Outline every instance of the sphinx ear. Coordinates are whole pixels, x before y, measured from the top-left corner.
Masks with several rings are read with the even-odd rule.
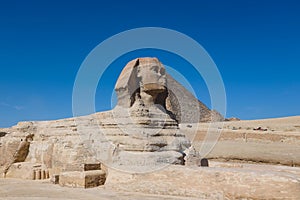
[[[136,62],[134,67],[136,71],[134,72],[136,72],[136,76],[139,78],[141,78],[140,69],[138,66],[140,65],[140,63],[139,59],[136,59]]]
[[[128,81],[128,90],[130,98],[130,108],[133,105],[136,100],[137,96],[139,96],[140,90],[140,85],[141,77],[139,75],[139,67],[138,67],[140,63],[139,59],[137,59],[136,58],[135,63],[132,69],[131,74]]]
[[[115,88],[118,98],[118,105],[123,107],[127,107],[127,108],[132,106],[135,100],[136,92],[139,92],[140,83],[140,79],[137,75],[137,72],[139,64],[139,59],[136,59],[128,63],[122,71],[117,81]]]

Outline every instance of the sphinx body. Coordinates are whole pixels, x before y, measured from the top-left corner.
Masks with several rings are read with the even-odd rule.
[[[184,150],[190,146],[190,141],[186,138],[184,134],[180,132],[177,121],[173,113],[167,109],[168,93],[168,85],[164,66],[155,58],[139,58],[128,63],[123,70],[116,84],[115,88],[118,98],[118,105],[111,111],[112,115],[106,123],[102,121],[103,132],[106,138],[114,144],[118,149],[118,157],[113,159],[118,166],[128,166],[128,157],[134,157],[132,165],[136,166],[142,163],[143,167],[151,167],[159,165],[172,164],[184,164]],[[110,123],[115,120],[114,124]],[[115,131],[116,127],[119,131]]]
[[[36,163],[48,170],[52,174],[58,174],[62,171],[80,170],[81,163],[89,163],[100,162],[105,165],[132,171],[144,171],[168,164],[184,164],[184,151],[190,147],[190,142],[180,130],[178,126],[180,122],[196,122],[208,120],[212,112],[188,92],[168,74],[160,61],[155,58],[138,58],[130,62],[125,66],[118,79],[115,88],[118,98],[117,106],[113,110],[97,113],[91,115],[60,120],[33,122],[22,122],[13,127],[1,130],[0,141],[0,151],[4,156],[0,156],[0,167],[6,170],[8,176],[13,173],[10,167],[16,161],[14,155],[22,155],[18,150],[21,141],[29,135],[33,135],[25,155],[21,161],[35,167]]]

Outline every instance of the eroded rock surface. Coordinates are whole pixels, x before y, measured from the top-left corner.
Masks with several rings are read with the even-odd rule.
[[[195,167],[177,166],[173,165],[163,169],[154,173],[138,174],[130,174],[112,170],[107,177],[106,187],[112,189],[119,191],[130,191],[162,195],[171,195],[185,197],[195,197],[201,199],[285,199],[300,199],[300,180],[291,173],[280,172],[271,170],[261,171],[256,169],[230,168],[220,168],[216,167],[212,168],[202,167]]]
[[[187,90],[167,73],[164,67],[157,58],[140,58],[133,60],[127,64],[121,73],[115,88],[118,96],[118,106],[130,108],[138,98],[142,98],[145,104],[152,102],[161,106],[171,114],[174,119],[181,123],[190,123],[214,121],[221,121],[225,119],[217,112],[209,110],[204,104],[197,99]]]

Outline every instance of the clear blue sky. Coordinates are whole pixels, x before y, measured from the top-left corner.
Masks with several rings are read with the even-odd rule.
[[[265,118],[296,115],[300,113],[300,2],[285,0],[279,1],[221,1],[197,1],[155,0],[149,1],[133,0],[119,1],[1,1],[0,6],[0,122],[0,127],[5,127],[13,125],[19,121],[30,120],[46,120],[63,118],[72,116],[72,90],[77,71],[88,53],[97,45],[104,40],[113,35],[131,28],[154,26],[174,29],[190,36],[200,43],[212,57],[219,69],[224,81],[227,97],[227,117],[233,116],[245,119]],[[138,56],[155,56],[182,73],[191,83],[198,96],[205,104],[210,105],[209,95],[201,77],[194,76],[193,69],[189,70],[188,63],[177,56],[166,52],[155,50],[140,50],[122,56],[111,65],[100,82],[101,90],[96,93],[97,111],[110,109],[111,103],[110,95],[119,73],[126,62]]]

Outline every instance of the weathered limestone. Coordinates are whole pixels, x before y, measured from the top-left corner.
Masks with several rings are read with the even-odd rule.
[[[177,121],[181,123],[189,123],[208,122],[213,121],[215,122],[224,120],[224,118],[221,114],[214,110],[209,110],[209,108],[196,98],[195,99],[194,95],[187,90],[178,82],[174,79],[167,73],[168,90],[169,94],[167,100],[167,109],[173,113],[176,117]]]
[[[129,62],[123,70],[116,84],[115,88],[118,98],[118,104],[112,112],[113,116],[107,116],[106,120],[101,123],[104,128],[103,132],[106,138],[114,144],[112,158],[114,167],[125,166],[135,167],[137,163],[143,163],[144,168],[146,165],[175,164],[183,164],[183,151],[190,146],[190,142],[186,139],[184,134],[180,133],[175,115],[167,109],[168,85],[165,69],[161,63],[155,58],[141,58]],[[116,128],[119,128],[119,132],[115,132]],[[128,157],[132,157],[133,160],[128,160]],[[150,154],[145,152],[152,152]]]
[[[165,69],[157,58],[139,58],[129,62],[122,71],[120,75],[115,88],[118,96],[118,105],[128,108],[131,107],[136,100],[137,95],[142,97],[144,101],[148,98],[153,99],[154,103],[160,105],[171,114],[172,112],[172,117],[181,123],[191,123],[213,121],[221,121],[225,119],[217,112],[209,110],[203,103],[198,100],[179,83],[166,73]]]
[[[9,157],[0,159],[0,164],[9,166],[4,168],[4,173],[9,170],[11,163],[26,161],[30,163],[42,163],[49,172],[49,176],[71,171],[81,171],[82,164],[102,162],[109,167],[117,168],[121,170],[144,172],[158,169],[170,164],[184,164],[184,150],[190,146],[190,142],[180,130],[178,126],[178,121],[173,113],[166,108],[170,105],[169,86],[166,72],[164,67],[157,59],[151,58],[143,58],[132,61],[125,67],[118,80],[115,89],[118,95],[118,105],[111,111],[80,117],[61,120],[40,122],[23,122],[9,129],[2,130],[6,133],[2,139],[5,145],[0,149],[3,153],[8,152]],[[37,179],[41,179],[47,176],[44,171],[37,171],[30,177]],[[24,146],[24,137],[26,140],[27,153],[25,154],[17,147]],[[29,134],[31,138],[29,142],[26,138]]]
[[[6,156],[3,157],[0,161],[2,161],[0,164],[3,165],[3,177],[5,177],[10,167],[15,163],[20,162],[24,162],[29,152],[30,142],[32,139],[33,135],[31,134],[24,136],[24,139],[20,139],[20,142],[13,141],[11,144],[12,144],[12,149],[9,143],[7,146],[4,146],[3,150],[8,152],[7,153]],[[17,147],[14,151],[14,149],[17,145]]]
[[[82,164],[83,171],[99,170],[101,170],[101,163],[84,163],[86,164]]]
[[[96,187],[104,184],[106,177],[106,175],[104,171],[100,170],[93,170],[91,171],[74,171],[62,172],[59,176],[59,185],[63,186],[72,187],[76,187],[87,188]]]
[[[219,168],[195,167],[190,167],[174,165],[171,165],[166,168],[152,173],[138,174],[131,174],[125,173],[111,169],[109,169],[108,176],[105,185],[106,188],[122,191],[138,192],[152,194],[192,197],[196,197],[200,199],[285,199],[300,199],[300,180],[289,173],[283,172],[263,171],[252,169]]]
[[[55,184],[59,183],[59,185],[63,186],[72,187],[76,187],[87,188],[96,187],[104,184],[104,183],[106,179],[106,172],[101,168],[101,164],[99,163],[87,163],[81,165],[81,171],[68,171],[62,172],[58,175],[54,175],[52,178],[52,182]]]
[[[122,72],[116,84],[115,89],[118,95],[118,105],[111,111],[99,113],[88,116],[60,120],[39,122],[21,122],[11,128],[1,130],[1,140],[0,153],[5,156],[0,156],[0,168],[3,174],[6,174],[13,163],[19,162],[42,163],[49,171],[49,176],[65,171],[79,171],[82,164],[89,163],[102,162],[109,166],[124,168],[125,164],[132,168],[138,163],[145,166],[150,165],[183,164],[184,150],[190,146],[190,142],[180,130],[177,122],[181,120],[185,109],[187,114],[191,110],[198,112],[199,104],[198,100],[191,104],[193,97],[165,72],[164,66],[155,58],[139,58],[128,63]],[[207,117],[211,112],[204,106],[200,107]],[[197,119],[194,114],[189,114],[189,118]],[[189,101],[180,98],[188,97]],[[127,157],[131,157],[133,160],[128,161]],[[41,172],[41,177],[46,175]],[[192,104],[194,109],[189,108]],[[201,114],[203,119],[207,119]]]
[[[50,180],[51,183],[55,184],[59,184],[59,175],[57,174],[53,174]]]
[[[256,163],[267,163],[277,165],[277,164],[291,166],[300,166],[300,130],[290,131],[285,131],[297,126],[300,122],[300,116],[297,117],[293,117],[277,119],[255,120],[244,121],[225,122],[220,136],[217,143],[209,154],[204,156],[210,160],[230,161]],[[181,131],[185,133],[187,137],[193,139],[193,145],[197,144],[198,149],[205,143],[204,141],[207,136],[208,128],[210,124],[206,123],[202,123],[198,124],[191,124],[191,127],[187,127],[188,124],[181,124],[180,127]],[[268,131],[256,131],[252,129],[259,126],[266,127],[270,127]],[[213,130],[209,135],[217,135]],[[197,135],[194,134],[197,129]],[[236,131],[233,127],[236,127]]]
[[[26,162],[19,162],[12,164],[9,169],[5,175],[5,178],[18,178],[32,180],[39,180],[48,179],[49,177],[49,172],[44,165],[36,163]]]
[[[201,158],[199,152],[193,147],[195,146],[192,146],[185,151],[186,156],[185,157],[185,165],[190,166],[199,166],[201,165],[200,160],[201,162]]]

